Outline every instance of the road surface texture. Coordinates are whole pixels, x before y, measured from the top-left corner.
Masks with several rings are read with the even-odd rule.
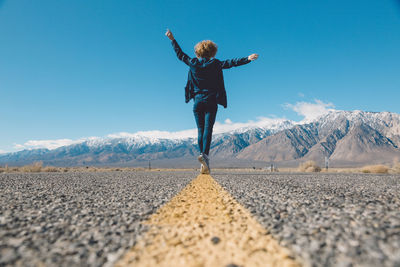
[[[263,174],[259,175],[251,174],[213,173],[213,178],[231,194],[234,198],[251,212],[266,229],[278,240],[280,244],[292,250],[300,258],[310,266],[400,266],[400,175],[348,174]]]
[[[142,233],[145,228],[140,222],[154,212],[163,204],[167,202],[187,185],[198,174],[193,172],[108,172],[104,173],[44,173],[0,174],[0,266],[99,266],[110,265],[128,249],[133,246],[138,235]]]
[[[136,266],[147,267],[203,267],[247,266],[258,267],[272,266],[287,267],[300,267],[301,265],[293,259],[291,252],[280,246],[254,218],[251,214],[236,201],[209,175],[200,175],[183,190],[169,202],[156,212],[145,224],[149,225],[149,230],[140,239],[134,247],[117,263],[116,267]]]
[[[198,172],[108,172],[104,173],[58,173],[0,174],[0,266],[110,266],[140,243],[139,239],[152,231],[144,221],[148,220],[156,224],[165,219],[180,224],[180,219],[170,215],[183,213],[173,213],[174,207],[202,196],[194,194],[192,199],[185,193],[197,176]],[[211,204],[220,201],[228,207],[229,213],[241,215],[251,213],[281,246],[288,248],[295,258],[305,266],[400,266],[400,175],[350,174],[293,174],[275,173],[269,174],[216,172],[211,175],[219,184],[210,181],[197,184],[210,183],[209,190],[215,191],[218,197],[211,196],[207,202]],[[223,245],[225,240],[217,235],[207,239],[217,246]],[[244,218],[238,227],[252,228],[246,225],[255,225],[251,219]],[[209,218],[217,217],[218,212],[209,211]],[[240,211],[239,204],[249,211]],[[156,232],[154,241],[161,240]],[[255,230],[251,230],[250,235],[263,230]],[[195,204],[185,206],[190,210]]]

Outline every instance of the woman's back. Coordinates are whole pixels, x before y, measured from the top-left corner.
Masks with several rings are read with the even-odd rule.
[[[194,60],[194,64],[190,66],[190,73],[193,84],[194,90],[195,95],[199,94],[208,95],[206,98],[213,97],[217,94],[218,84],[220,81],[220,77],[222,70],[221,64],[219,60],[214,58],[209,59],[205,58]]]

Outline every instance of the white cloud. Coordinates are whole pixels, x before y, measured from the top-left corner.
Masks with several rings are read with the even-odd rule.
[[[305,117],[304,118],[302,122],[309,122],[314,120],[320,116],[326,114],[330,112],[335,111],[334,106],[332,103],[325,103],[322,101],[317,99],[316,98],[315,103],[305,102],[298,102],[295,104],[285,104],[284,107],[291,109],[301,116]]]
[[[226,124],[232,124],[233,122],[228,118],[224,121],[225,123]]]
[[[228,117],[223,123],[215,122],[213,132],[215,134],[223,133],[236,130],[243,128],[256,127],[270,127],[272,128],[282,122],[287,121],[287,119],[279,118],[274,118],[260,117],[255,121],[251,120],[247,122],[243,123],[237,122],[238,123],[233,122]],[[110,134],[105,137],[110,138],[132,138],[144,136],[150,138],[180,139],[191,138],[197,137],[197,129],[190,129],[186,130],[173,132],[153,130],[155,131],[141,131],[134,133],[123,132]]]
[[[161,131],[157,130],[151,131],[141,131],[134,133],[121,132],[107,135],[108,138],[124,138],[144,136],[151,138],[175,139],[183,139],[188,138],[195,137],[197,133],[197,129],[188,129],[190,130],[176,131],[177,132]]]
[[[65,139],[45,140],[30,140],[26,142],[23,144],[15,144],[14,146],[17,150],[30,149],[42,148],[53,149],[63,146],[75,144],[80,143],[86,140],[91,139],[89,138],[82,138],[77,140]]]
[[[262,117],[258,117],[256,121],[251,120],[247,122],[242,123],[238,122],[233,122],[229,119],[226,119],[224,123],[216,122],[215,122],[213,130],[213,133],[217,134],[232,131],[238,130],[242,128],[263,127],[275,128],[277,125],[283,122],[289,120],[282,118],[274,118]]]
[[[173,132],[156,130],[152,131],[141,131],[134,133],[122,132],[110,134],[104,138],[98,137],[81,138],[76,140],[68,139],[40,140],[30,140],[22,144],[14,144],[14,148],[17,150],[32,149],[42,148],[53,149],[64,146],[81,143],[89,140],[93,141],[105,139],[120,138],[136,138],[140,137],[168,139],[176,139],[197,138],[197,129],[189,129],[187,130],[177,131]],[[213,133],[217,134],[237,130],[241,128],[256,127],[268,127],[272,128],[282,122],[288,120],[284,119],[276,118],[259,117],[256,121],[250,121],[243,123],[237,122],[233,122],[229,119],[226,119],[224,123],[217,122],[215,123]]]
[[[7,153],[7,151],[0,149],[0,154]]]

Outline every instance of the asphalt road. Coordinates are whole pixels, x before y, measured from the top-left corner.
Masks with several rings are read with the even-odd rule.
[[[109,266],[133,245],[138,236],[147,229],[139,223],[167,202],[197,176],[197,172],[109,172],[105,173],[58,173],[0,174],[0,266],[29,266],[42,264],[46,266]],[[291,249],[301,262],[310,266],[400,266],[400,175],[344,174],[294,174],[212,173],[213,177],[240,203],[250,210],[262,225],[283,245]]]
[[[110,265],[128,249],[133,246],[138,235],[146,229],[139,222],[146,218],[186,186],[197,174],[193,172],[108,172],[106,173],[54,173],[0,174],[0,266],[99,266]]]
[[[295,253],[300,261],[309,266],[400,266],[400,175],[348,174],[264,174],[260,175],[248,174],[216,173],[212,176],[232,194],[235,199],[251,211],[261,224],[278,240],[280,244],[289,248]]]

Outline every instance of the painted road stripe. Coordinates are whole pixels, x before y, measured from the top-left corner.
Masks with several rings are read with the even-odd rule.
[[[301,266],[290,257],[290,252],[285,248],[281,247],[251,215],[247,210],[243,207],[209,175],[199,175],[168,203],[163,206],[144,223],[149,226],[149,230],[138,240],[137,244],[116,263],[116,267],[123,266],[186,266],[216,266],[220,267],[227,266],[260,266]]]

